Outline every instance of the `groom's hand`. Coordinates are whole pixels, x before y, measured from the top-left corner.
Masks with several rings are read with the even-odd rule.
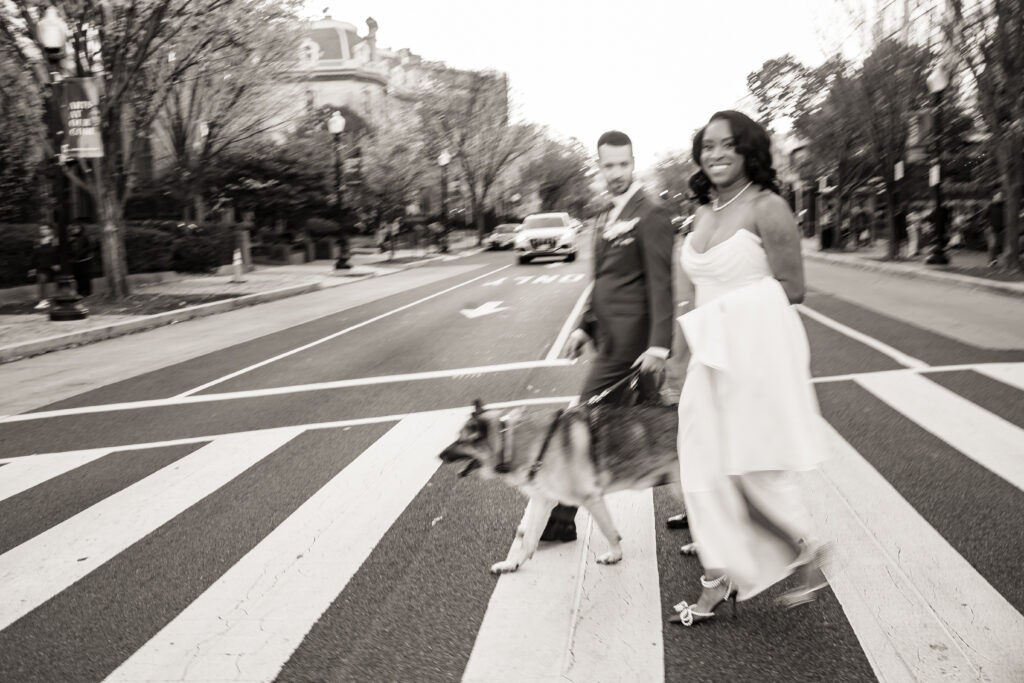
[[[568,357],[574,360],[579,357],[590,338],[588,334],[579,328],[573,330],[568,339],[567,348]]]
[[[645,352],[638,357],[632,366],[635,370],[639,365],[640,373],[655,377],[660,377],[665,370],[666,363],[665,359],[659,357],[651,353]]]

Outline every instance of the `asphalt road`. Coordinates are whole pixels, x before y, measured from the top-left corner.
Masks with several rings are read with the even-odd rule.
[[[663,528],[678,506],[667,490],[618,495],[613,506],[628,558],[615,568],[593,564],[603,543],[581,512],[579,542],[544,546],[519,574],[496,579],[485,569],[506,554],[525,501],[497,483],[462,477],[434,457],[456,432],[473,399],[554,408],[576,395],[588,363],[559,360],[560,347],[587,284],[589,260],[518,265],[509,252],[488,252],[230,314],[219,323],[202,321],[55,354],[64,376],[38,375],[36,382],[81,380],[81,389],[0,420],[0,681],[180,680],[415,681],[479,680],[758,681],[1024,680],[1023,634],[1024,578],[1017,569],[1024,542],[1024,337],[1006,317],[1024,313],[1024,302],[978,292],[945,296],[941,287],[808,264],[809,296],[802,310],[812,350],[812,371],[835,457],[812,484],[816,526],[837,546],[831,584],[816,603],[786,612],[772,602],[783,585],[700,628],[661,627],[675,602],[699,593],[700,564],[677,553],[689,533]],[[279,328],[243,335],[231,324],[242,316],[274,316],[286,305],[291,315]],[[191,330],[202,337],[189,357],[181,357],[172,339]],[[97,363],[112,363],[110,382],[89,374]],[[16,368],[0,369],[0,379],[21,377]]]

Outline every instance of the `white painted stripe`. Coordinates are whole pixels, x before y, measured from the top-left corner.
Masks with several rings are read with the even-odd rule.
[[[204,447],[109,497],[60,524],[34,537],[0,556],[0,584],[5,588],[0,593],[0,629],[5,628],[186,509],[228,482],[299,434],[301,429],[285,428],[223,438]]]
[[[490,276],[512,266],[506,265],[438,292],[391,310],[367,320],[314,341],[234,372],[184,392],[178,396],[189,396],[202,391],[210,387],[267,365],[274,362],[309,349],[353,331],[443,295],[479,280]]]
[[[484,366],[458,368],[443,370],[350,379],[319,383],[190,396],[182,395],[169,398],[86,406],[48,411],[31,412],[0,419],[0,424],[8,422],[20,422],[88,414],[194,404],[221,401],[239,400],[306,392],[332,390],[392,383],[463,377],[540,368],[566,367],[573,365],[575,361],[564,359],[526,361]]]
[[[814,486],[807,487],[809,503],[822,537],[835,539],[833,564],[826,571],[831,585],[879,681],[906,683],[925,681],[1024,681],[1024,657],[1020,645],[1024,640],[1024,619],[892,486],[829,425],[823,422],[831,457],[819,473],[812,473]]]
[[[104,448],[101,452],[108,453],[210,442],[231,437],[250,436],[257,437],[261,434],[275,432],[283,427],[273,427],[267,429],[209,435],[196,437],[121,445]],[[422,413],[404,413],[299,425],[291,425],[284,428],[294,428],[304,431],[311,430],[344,428],[401,421],[406,418],[415,416]],[[552,405],[563,404],[574,405],[579,396],[560,396],[556,397],[543,397],[485,404],[486,408],[500,409],[521,406]],[[10,462],[16,462],[28,457],[47,457],[61,453],[50,453],[30,456],[24,456],[6,459]]]
[[[492,594],[462,679],[463,683],[505,683],[513,671],[518,681],[565,681],[560,675],[569,645],[568,638],[575,618],[574,599],[589,550],[589,533],[585,533],[576,543],[544,544],[516,573],[501,575]],[[577,530],[590,529],[590,515],[581,509],[576,518]],[[487,566],[481,566],[481,571],[487,571]],[[505,559],[495,556],[494,561]]]
[[[991,378],[1024,391],[1024,363],[995,363],[977,366],[972,369]]]
[[[662,623],[652,490],[620,492],[606,497],[607,507],[623,538],[624,561],[614,566],[597,565],[595,558],[609,547],[588,513],[582,509],[577,515],[577,528],[583,531],[578,544],[544,545],[518,572],[500,577],[483,620],[462,680],[466,682],[497,683],[510,680],[510,671],[516,680],[543,681],[660,681],[664,679]]]
[[[468,417],[470,411],[461,409],[417,414],[399,423],[319,490],[156,635],[109,676],[108,681],[272,681],[316,621],[348,583],[380,539],[441,464],[438,454]]]
[[[837,331],[891,358],[902,365],[912,368],[927,368],[928,364],[904,353],[887,344],[843,324],[803,304],[797,306],[798,310],[812,319]]]
[[[586,287],[578,299],[546,356],[544,360],[551,361],[558,359],[572,331],[576,326],[593,286],[593,281],[586,286]]]
[[[1024,430],[951,391],[920,375],[904,373],[878,373],[858,378],[857,383],[902,414],[965,455],[1018,488],[1024,491]]]
[[[30,456],[12,459],[0,469],[0,500],[4,500],[110,453],[111,449],[93,449],[44,455]]]
[[[624,491],[610,495],[605,499],[611,515],[621,535],[624,558],[619,564],[609,566],[597,564],[594,558],[608,550],[608,543],[592,521],[587,564],[578,590],[579,600],[563,668],[564,680],[584,682],[611,681],[642,681],[652,683],[664,680],[664,663],[662,625],[664,617],[662,612],[652,489],[641,491]]]

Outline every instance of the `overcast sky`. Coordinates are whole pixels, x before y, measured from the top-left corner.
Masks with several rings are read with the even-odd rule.
[[[863,6],[864,0],[524,0],[496,2],[492,0],[354,0],[308,1],[309,17],[319,18],[325,9],[335,19],[352,23],[363,36],[369,15],[379,23],[378,44],[393,49],[407,47],[429,60],[440,60],[458,68],[494,68],[508,73],[518,115],[593,146],[601,132],[617,127],[632,137],[639,167],[647,167],[668,151],[689,148],[692,133],[716,110],[735,107],[746,94],[746,77],[766,60],[789,52],[808,65],[817,65],[839,44],[857,42],[859,31],[844,6]]]

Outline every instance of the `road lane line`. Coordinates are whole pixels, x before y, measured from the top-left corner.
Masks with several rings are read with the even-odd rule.
[[[608,549],[607,543],[585,509],[577,514],[577,528],[584,531],[578,544],[545,544],[518,572],[501,576],[489,603],[462,680],[466,683],[497,683],[509,680],[509,672],[514,670],[516,680],[571,681],[659,681],[664,679],[662,621],[652,490],[616,492],[606,498],[610,513],[623,538],[624,560],[618,565],[607,566],[596,564],[596,557]]]
[[[0,624],[1,630],[88,574],[142,538],[236,477],[301,433],[302,428],[280,428],[219,439],[111,496],[0,556]]]
[[[1,501],[102,457],[112,452],[108,447],[104,449],[93,449],[35,456],[28,456],[12,459],[0,469],[0,501]]]
[[[802,304],[796,306],[799,311],[814,320],[843,334],[891,358],[902,365],[910,368],[923,369],[929,367],[927,363],[906,354],[889,345],[837,321]]]
[[[304,345],[228,374],[182,393],[178,397],[190,396],[211,387],[282,359],[309,349],[407,309],[445,294],[511,267],[510,265],[506,265],[479,276],[399,307]]]
[[[592,289],[594,283],[590,282],[582,293],[574,306],[545,358],[546,361],[553,361],[558,359],[572,331],[575,327]]]
[[[1012,386],[1024,391],[1024,363],[994,363],[981,366],[977,366],[970,368],[995,380]]]
[[[912,373],[883,372],[857,378],[856,382],[898,412],[1020,490],[1024,491],[1024,430],[925,377]]]
[[[78,415],[203,403],[217,401],[237,400],[315,391],[333,390],[391,383],[453,378],[540,368],[567,367],[575,363],[568,359],[538,361],[526,361],[484,366],[457,368],[453,369],[350,379],[319,383],[191,396],[181,395],[169,398],[117,403],[26,413],[0,419],[0,424]]]
[[[400,421],[421,414],[420,412],[413,412],[316,423],[311,423],[237,432],[183,438],[105,447],[102,451],[109,453],[203,443],[231,437],[254,436],[291,428],[305,430],[339,429]],[[579,396],[556,396],[498,402],[485,404],[485,408],[494,409],[514,408],[520,406],[556,405],[561,404],[573,405]],[[28,458],[56,455],[61,453],[46,453],[7,459],[12,463]]]
[[[833,562],[825,569],[831,586],[879,680],[896,683],[926,681],[1024,681],[1024,661],[1019,644],[1024,641],[1024,617],[939,534],[831,425],[823,421],[831,457],[805,489],[816,526],[824,538],[835,538]]]
[[[312,627],[350,581],[381,538],[442,463],[438,454],[469,416],[468,408],[422,413],[402,420],[320,489],[108,677],[106,681],[232,681],[273,680]]]

